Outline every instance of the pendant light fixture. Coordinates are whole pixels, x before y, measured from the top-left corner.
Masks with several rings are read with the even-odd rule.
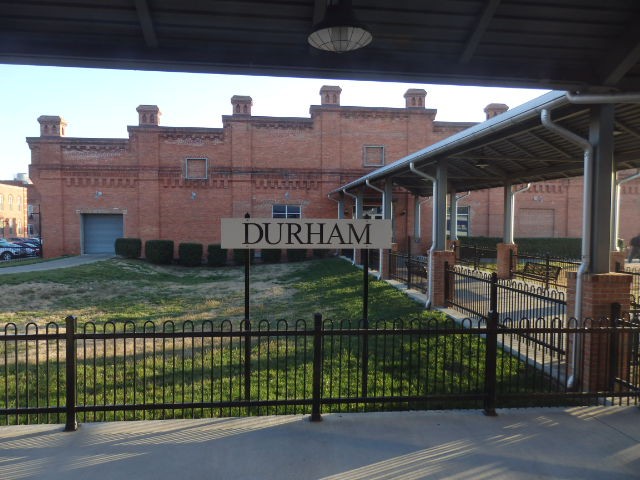
[[[315,48],[326,51],[341,53],[357,50],[369,44],[372,40],[372,36],[365,25],[358,22],[353,11],[351,0],[327,0],[327,5],[323,19],[312,27],[312,32],[308,37],[308,43]]]

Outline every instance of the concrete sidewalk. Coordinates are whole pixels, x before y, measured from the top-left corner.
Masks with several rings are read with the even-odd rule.
[[[65,433],[60,425],[0,427],[0,479],[5,480],[30,479],[152,480],[229,479],[322,479],[345,480],[374,479],[414,480],[423,478],[450,479],[596,479],[627,480],[640,477],[640,409],[633,407],[574,407],[542,409],[498,410],[498,417],[487,417],[478,411],[408,412],[324,415],[321,423],[310,423],[307,416],[282,416],[188,420],[152,421],[82,424],[78,431]]]
[[[73,256],[67,257],[25,265],[7,266],[0,269],[0,275],[5,274],[22,273],[26,272],[41,271],[72,267],[96,262],[114,257],[114,254],[85,254],[83,255]]]

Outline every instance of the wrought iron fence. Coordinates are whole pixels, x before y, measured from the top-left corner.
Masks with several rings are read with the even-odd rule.
[[[471,270],[460,266],[450,267],[446,265],[445,293],[448,304],[474,318],[486,318],[493,303],[497,312],[499,325],[505,327],[516,321],[525,319],[535,326],[538,319],[546,319],[558,327],[566,326],[566,301],[564,292],[513,280],[498,280],[496,273],[489,273]],[[564,352],[565,340],[561,332],[553,334],[548,332],[534,337],[528,335],[527,340],[536,343],[550,350]]]
[[[65,327],[50,323],[41,327],[32,322],[21,328],[10,322],[0,334],[0,419],[7,424],[46,422],[65,423],[68,431],[76,428],[76,421],[96,421],[176,418],[293,413],[311,413],[311,419],[319,420],[321,412],[443,408],[483,408],[490,414],[496,407],[544,405],[563,403],[592,404],[607,398],[629,403],[638,403],[638,359],[627,339],[637,337],[640,330],[637,323],[628,322],[612,328],[607,325],[558,325],[552,320],[498,322],[497,314],[489,314],[486,319],[461,321],[423,320],[372,322],[369,328],[349,322],[329,321],[316,314],[314,321],[244,323],[236,326],[229,322],[172,323],[83,323],[77,329],[74,317],[68,317]],[[595,377],[604,381],[575,391],[568,389],[566,379],[569,354],[530,341],[545,334],[578,336],[585,343],[589,335],[617,336],[623,352]],[[586,369],[584,358],[577,356],[576,365]]]
[[[456,248],[456,258],[458,263],[477,270],[481,269],[491,271],[495,271],[497,268],[497,249],[494,248],[480,247],[476,245],[470,245],[462,244]]]
[[[393,252],[390,251],[387,255],[389,278],[399,281],[407,285],[408,289],[415,289],[424,293],[428,292],[429,263],[427,256],[418,255],[414,256],[405,253]]]
[[[554,288],[566,288],[567,284],[567,272],[577,272],[581,263],[573,259],[551,256],[550,254],[540,255],[527,254],[522,252],[515,254],[512,250],[510,253],[510,268],[511,272],[514,277],[531,281],[541,284],[547,289]],[[535,267],[528,273],[529,267]]]

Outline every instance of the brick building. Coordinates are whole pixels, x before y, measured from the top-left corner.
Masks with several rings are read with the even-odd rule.
[[[59,116],[40,116],[40,137],[26,138],[32,153],[30,176],[37,191],[47,256],[113,251],[113,240],[121,236],[173,240],[177,246],[179,242],[219,243],[220,218],[243,216],[247,211],[254,217],[277,217],[336,218],[337,203],[326,196],[329,192],[381,166],[394,161],[473,125],[469,123],[436,121],[436,110],[427,108],[425,90],[409,89],[405,94],[405,108],[340,106],[340,87],[324,86],[320,91],[321,103],[310,107],[310,118],[259,117],[251,115],[252,99],[247,96],[232,96],[232,114],[222,116],[222,128],[178,127],[160,126],[160,109],[154,105],[139,105],[139,125],[128,127],[129,138],[122,139],[66,137],[67,123]],[[536,184],[517,196],[515,236],[580,237],[580,216],[571,213],[580,211],[582,199],[582,179],[574,178]],[[461,235],[502,236],[503,189],[475,191],[459,202]],[[640,180],[623,185],[621,197],[621,237],[631,238],[639,227],[635,213],[640,207]],[[400,245],[413,231],[413,196],[399,189],[394,194],[394,232]],[[423,207],[421,244],[413,248],[426,250],[430,244],[431,210]],[[379,193],[372,190],[364,194],[364,208],[374,215],[379,205]],[[485,111],[488,119],[508,109],[504,104],[489,104]],[[344,214],[350,218],[354,206],[347,202]]]
[[[27,189],[23,183],[18,181],[4,181],[0,183],[0,237],[4,238],[17,237],[28,236],[28,224]]]
[[[405,108],[387,108],[340,106],[340,87],[324,86],[320,91],[321,103],[310,107],[310,118],[283,118],[251,116],[252,98],[247,96],[232,96],[232,115],[222,116],[222,128],[170,127],[160,125],[161,112],[156,105],[138,106],[139,125],[128,127],[129,138],[123,139],[66,137],[67,123],[59,116],[39,116],[40,137],[26,138],[32,153],[30,176],[41,198],[42,226],[47,256],[113,251],[113,239],[122,236],[150,239],[170,239],[179,242],[219,243],[220,218],[243,216],[248,211],[253,217],[294,216],[331,218],[336,216],[336,203],[326,196],[330,191],[372,170],[469,127],[471,123],[436,121],[436,110],[426,108],[426,91],[412,88],[405,93]],[[396,211],[407,211],[407,198],[400,195],[397,200]]]

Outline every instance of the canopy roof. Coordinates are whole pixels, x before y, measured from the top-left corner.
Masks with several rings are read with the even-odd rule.
[[[19,0],[0,0],[0,63],[222,73],[234,73],[472,85],[522,86],[539,88],[577,90],[596,89],[640,91],[640,2],[633,0],[467,0],[427,1],[353,0],[354,13],[373,33],[373,42],[366,48],[345,55],[318,51],[309,46],[306,40],[314,20],[321,19],[327,0]]]
[[[344,186],[349,191],[363,186],[367,183],[392,178],[394,183],[420,196],[431,196],[433,184],[410,170],[411,165],[435,178],[437,161],[446,161],[450,187],[456,191],[476,190],[503,186],[507,183],[516,184],[579,176],[583,175],[584,153],[580,147],[550,131],[541,122],[541,110],[548,109],[554,122],[584,138],[588,138],[589,134],[591,105],[572,102],[564,92],[551,92],[529,102],[452,136],[373,172]],[[640,103],[620,103],[625,99],[613,96],[611,101],[615,103],[615,162],[617,170],[640,168]],[[603,98],[590,97],[595,101]],[[579,97],[584,101],[589,98]]]

